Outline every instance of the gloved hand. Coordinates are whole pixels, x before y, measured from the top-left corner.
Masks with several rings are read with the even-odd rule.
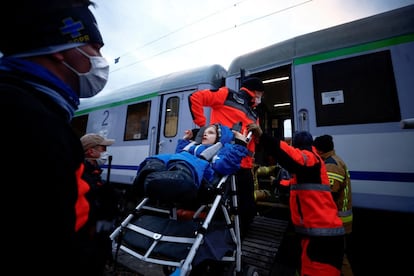
[[[247,131],[249,132],[251,131],[255,137],[259,138],[263,133],[263,132],[260,127],[260,126],[254,123],[252,123],[247,125]]]
[[[232,130],[233,133],[235,138],[235,143],[241,145],[245,146],[247,145],[246,138],[246,137],[239,132],[235,130]]]

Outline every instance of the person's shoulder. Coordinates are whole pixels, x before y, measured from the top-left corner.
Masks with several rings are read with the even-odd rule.
[[[333,159],[334,157],[336,161],[337,159],[337,163],[341,164],[343,166],[347,165],[346,164],[344,160],[338,155],[335,153],[332,155]]]
[[[225,86],[221,86],[223,87],[216,88],[206,89],[196,91],[192,94],[199,93],[226,93],[233,90],[231,90],[231,89]]]
[[[45,102],[42,97],[39,97],[34,88],[28,86],[23,84],[19,85],[18,83],[0,82],[0,93],[1,103],[10,107],[8,110],[8,113],[19,113],[24,114],[36,112],[42,112],[46,109],[44,109]],[[25,117],[26,119],[31,117]]]

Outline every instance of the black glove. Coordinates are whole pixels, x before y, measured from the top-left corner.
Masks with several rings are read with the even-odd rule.
[[[192,131],[192,139],[196,139],[194,138],[197,136],[200,129],[201,128],[194,128],[190,131]]]
[[[258,138],[259,137],[263,134],[263,132],[260,127],[260,126],[254,123],[250,123],[252,124],[248,124],[247,127],[248,132],[252,132],[254,136]]]

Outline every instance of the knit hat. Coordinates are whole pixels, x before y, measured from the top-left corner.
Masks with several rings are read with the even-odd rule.
[[[103,137],[103,136],[93,133],[88,133],[90,134],[86,134],[80,138],[84,150],[86,151],[87,149],[95,147],[100,145],[103,146],[108,146],[112,145],[115,141],[114,139],[108,139]]]
[[[294,134],[292,138],[292,146],[296,148],[303,149],[311,149],[313,142],[313,138],[311,134],[309,132],[305,131],[299,131]]]
[[[95,18],[87,5],[73,7],[66,2],[62,0],[63,4],[59,5],[50,3],[53,1],[39,1],[44,3],[26,1],[29,7],[11,7],[9,12],[15,16],[7,16],[7,19],[1,18],[0,35],[2,38],[0,41],[0,50],[5,56],[29,52],[38,52],[49,53],[45,50],[52,46],[60,46],[68,44],[91,43],[95,43],[103,45],[103,40],[97,26]],[[52,7],[47,5],[55,5]]]
[[[255,77],[248,77],[250,78],[246,78],[242,83],[241,87],[244,87],[252,91],[257,91],[264,92],[264,85],[262,81],[259,78]]]
[[[313,143],[314,147],[318,150],[323,152],[324,153],[331,151],[334,149],[333,137],[330,135],[324,135],[316,137]]]

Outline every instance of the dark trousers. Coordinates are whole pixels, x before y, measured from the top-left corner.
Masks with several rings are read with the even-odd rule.
[[[254,197],[254,183],[252,170],[250,169],[241,168],[236,174],[236,183],[238,199],[238,204],[240,223],[241,233],[244,234],[247,232],[249,226],[257,212],[256,207],[256,203]]]

